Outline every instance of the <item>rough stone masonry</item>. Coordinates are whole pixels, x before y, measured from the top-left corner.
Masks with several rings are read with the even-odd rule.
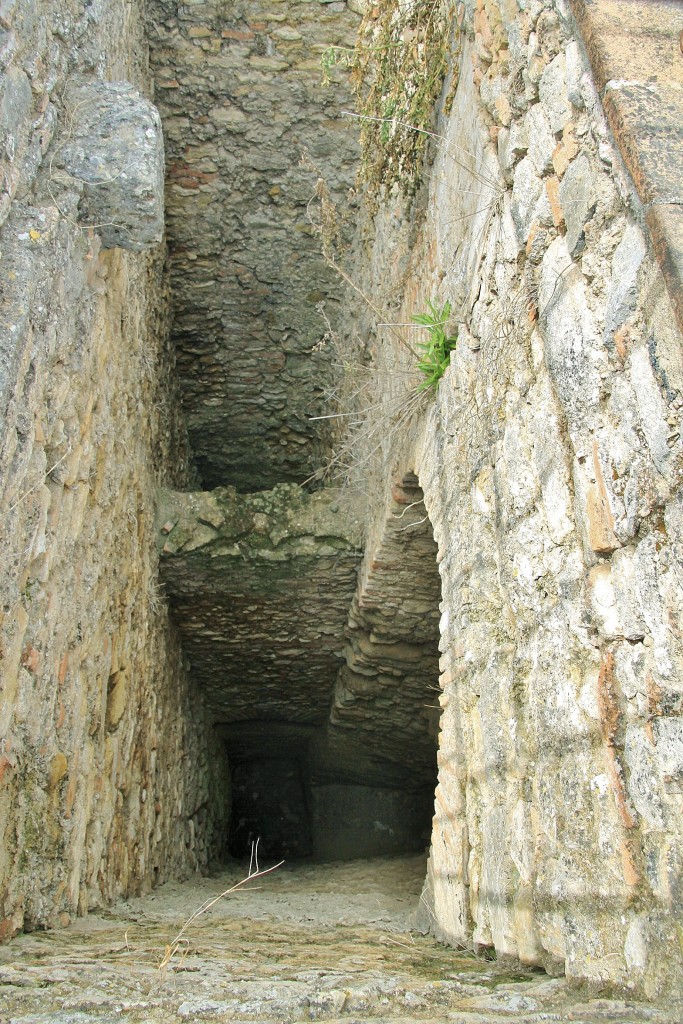
[[[0,553],[0,936],[48,925],[209,864],[230,842],[230,771],[238,804],[253,780],[270,782],[267,818],[285,803],[318,856],[344,856],[393,832],[403,850],[421,841],[426,808],[432,824],[424,923],[448,942],[483,948],[586,981],[621,985],[653,998],[680,990],[683,973],[683,683],[681,221],[682,8],[662,0],[472,0],[441,4],[450,63],[420,190],[407,198],[398,186],[370,205],[357,186],[357,125],[340,114],[352,97],[343,65],[327,90],[320,83],[320,55],[331,45],[350,51],[367,5],[360,3],[77,0],[0,0],[0,344],[2,549]],[[330,435],[312,419],[340,384],[321,304],[338,339],[362,343],[368,382],[347,410],[361,426],[350,474],[361,486],[341,499],[316,473],[329,459]],[[450,302],[459,345],[437,390],[401,415],[416,382],[411,319],[431,302]],[[320,177],[340,212],[347,271],[358,288],[346,287],[320,255],[312,198]],[[280,788],[263,764],[287,763]],[[441,708],[436,782],[435,696]],[[389,3],[371,8],[378,27]]]

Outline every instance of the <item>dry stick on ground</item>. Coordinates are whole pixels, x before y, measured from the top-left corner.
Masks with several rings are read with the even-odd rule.
[[[220,900],[244,887],[247,883],[263,877],[273,872],[284,864],[284,860],[277,863],[269,868],[259,869],[254,850],[252,848],[252,858],[248,875],[216,896],[205,901],[187,920],[170,944],[166,946],[164,956],[159,965],[158,969],[160,973],[165,970],[179,951],[182,945],[186,945],[188,941],[185,937],[186,931],[198,918],[209,910]],[[251,870],[255,863],[256,870]]]
[[[43,478],[25,491],[10,505],[8,511],[12,512],[34,491],[45,482],[45,480],[71,453],[71,446],[66,453],[43,474]]]

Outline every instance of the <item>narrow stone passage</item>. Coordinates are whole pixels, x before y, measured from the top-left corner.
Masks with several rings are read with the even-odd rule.
[[[538,972],[457,953],[414,929],[425,865],[422,855],[325,865],[285,866],[219,902],[187,928],[177,954],[160,969],[166,951],[185,922],[201,905],[243,878],[244,870],[237,863],[217,877],[164,885],[152,895],[122,903],[106,913],[81,919],[66,930],[25,934],[0,951],[0,1019],[11,1024],[165,1024],[182,1021],[233,1021],[294,1024],[312,1020],[417,1024],[428,1021],[497,1024],[507,1022],[566,1021],[609,1024],[673,1024],[675,1017],[643,1005],[591,996]]]
[[[0,0],[0,900],[0,1000],[0,1024],[161,1024],[172,1021],[577,1021],[683,1021],[683,421],[682,5],[668,0],[34,0]],[[239,861],[259,836],[261,860],[288,864],[183,929],[196,910],[244,876]],[[228,854],[237,858],[222,876],[200,880]],[[616,992],[651,1001],[647,1008],[618,1003]]]

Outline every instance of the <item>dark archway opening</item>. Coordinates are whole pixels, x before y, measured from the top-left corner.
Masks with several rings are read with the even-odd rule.
[[[301,712],[301,705],[288,707],[287,692],[298,692],[301,664],[292,663],[292,682],[284,680],[278,709],[263,718],[222,724],[218,728],[226,748],[232,776],[232,810],[228,846],[231,857],[248,858],[257,839],[261,859],[338,860],[424,851],[429,844],[434,804],[439,707],[437,698],[440,583],[435,546],[418,479],[410,472],[394,485],[381,529],[366,553],[359,586],[351,606],[341,651],[342,665],[333,681],[327,684],[328,714],[304,725],[287,718]]]
[[[310,778],[310,746],[313,730],[310,726],[259,720],[225,726],[220,730],[228,753],[232,785],[232,805],[228,846],[230,855],[240,860],[251,857],[256,842],[261,859],[301,860],[310,858],[313,854]]]

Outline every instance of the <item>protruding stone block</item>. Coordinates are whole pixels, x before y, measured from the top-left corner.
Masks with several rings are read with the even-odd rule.
[[[568,251],[573,255],[579,243],[585,225],[597,201],[595,179],[588,157],[581,153],[570,165],[560,185],[560,202],[565,213],[565,220],[567,228],[566,239]]]
[[[97,230],[106,249],[118,247],[134,251],[142,251],[159,243],[163,237],[164,215],[164,158],[161,122],[156,108],[127,82],[95,82],[70,91],[68,137],[59,152],[58,160],[72,176],[83,184],[83,193],[79,208],[79,220]]]
[[[540,79],[539,88],[540,101],[553,133],[557,134],[563,130],[570,119],[571,111],[567,97],[566,74],[566,59],[564,53],[559,53],[545,69]]]

